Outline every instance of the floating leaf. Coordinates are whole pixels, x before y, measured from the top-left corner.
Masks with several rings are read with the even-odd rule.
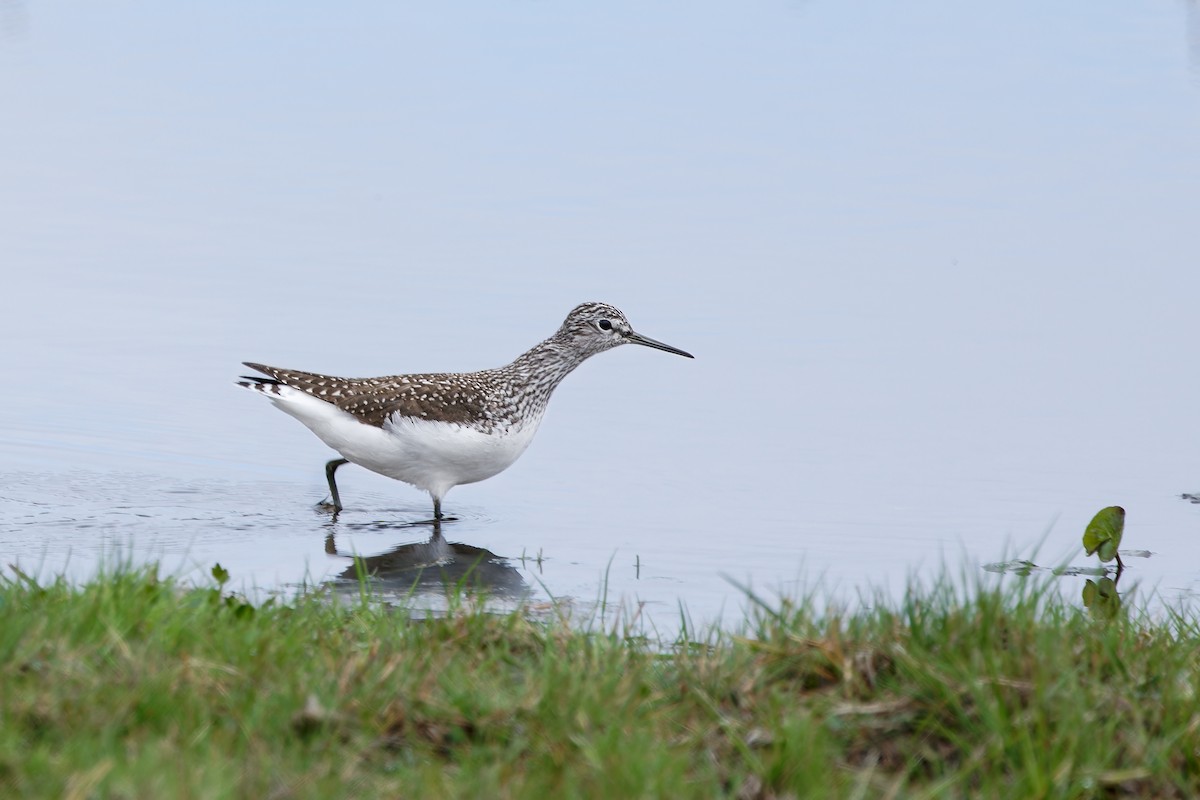
[[[1126,511],[1121,506],[1110,506],[1097,513],[1088,525],[1083,536],[1083,545],[1088,556],[1096,553],[1102,562],[1109,562],[1116,556],[1123,532]]]
[[[1101,566],[1090,567],[1076,566],[1052,567],[1051,572],[1056,576],[1073,576],[1090,575],[1100,577],[1105,577],[1108,573],[1108,568]]]
[[[1012,573],[1022,576],[1027,576],[1040,567],[1028,560],[1010,560],[1010,561],[985,564],[982,568],[987,571],[997,573]]]

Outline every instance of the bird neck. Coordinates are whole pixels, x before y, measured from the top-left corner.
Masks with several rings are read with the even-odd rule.
[[[531,384],[535,384],[548,394],[572,371],[582,363],[590,354],[581,352],[572,342],[563,340],[560,336],[556,335],[538,344],[515,359],[508,369],[517,374],[525,376]]]

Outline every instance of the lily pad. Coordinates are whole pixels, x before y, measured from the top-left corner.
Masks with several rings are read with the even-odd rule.
[[[1095,515],[1087,527],[1083,536],[1083,545],[1088,556],[1096,553],[1102,562],[1108,562],[1115,558],[1122,537],[1125,519],[1125,510],[1119,506],[1111,506],[1103,509]]]
[[[1052,574],[1059,576],[1089,576],[1103,577],[1108,575],[1108,568],[1091,566],[1066,566],[1062,567],[1055,567],[1051,569]]]
[[[1027,576],[1035,570],[1040,568],[1031,561],[1025,560],[1010,560],[1010,561],[990,563],[982,566],[983,570],[995,573],[1011,573],[1023,576]]]
[[[1147,559],[1152,557],[1153,552],[1148,550],[1122,550],[1118,553],[1126,558],[1142,558]]]

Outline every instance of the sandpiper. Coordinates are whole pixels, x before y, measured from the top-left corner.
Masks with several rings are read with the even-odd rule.
[[[574,308],[554,335],[530,349],[507,366],[470,373],[435,373],[366,378],[341,378],[247,362],[243,364],[267,376],[244,376],[238,384],[266,396],[280,409],[295,417],[342,457],[327,462],[326,473],[334,512],[342,508],[335,480],[336,469],[350,462],[427,491],[433,499],[434,521],[442,519],[441,502],[451,487],[485,480],[508,468],[528,447],[543,417],[552,392],[566,376],[590,356],[632,342],[690,358],[691,354],[635,332],[621,311],[610,305],[589,301]]]

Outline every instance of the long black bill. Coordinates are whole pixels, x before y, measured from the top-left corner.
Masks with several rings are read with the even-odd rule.
[[[635,332],[630,332],[626,338],[630,342],[646,346],[689,358],[694,358],[694,356],[687,352],[664,343],[642,335]]]

